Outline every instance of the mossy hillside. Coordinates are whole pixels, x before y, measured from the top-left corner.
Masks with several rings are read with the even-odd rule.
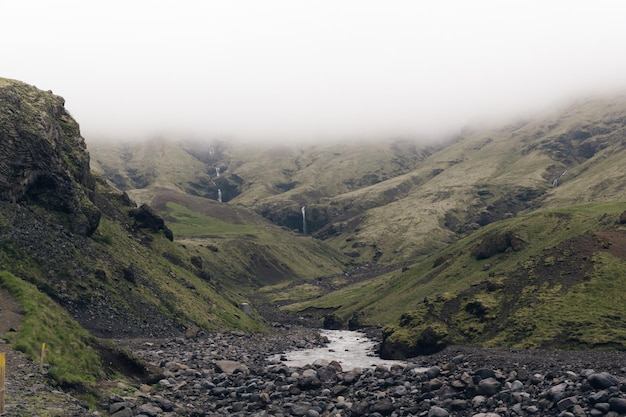
[[[459,141],[432,155],[412,172],[385,182],[336,197],[332,203],[340,207],[351,206],[367,209],[365,213],[344,220],[337,228],[341,232],[327,241],[345,252],[349,250],[346,241],[363,243],[364,248],[374,245],[383,253],[378,261],[388,263],[418,259],[441,249],[465,234],[477,228],[482,212],[490,212],[496,221],[533,206],[531,202],[510,203],[521,190],[536,190],[538,196],[549,189],[549,183],[544,177],[547,168],[554,162],[537,153],[522,154],[509,137],[504,135],[493,139],[487,134],[477,134]],[[449,225],[446,219],[451,214],[463,228]],[[511,207],[492,209],[499,204]]]
[[[7,204],[2,206],[2,219],[0,257],[5,268],[34,284],[74,315],[83,326],[102,337],[118,334],[137,335],[175,335],[192,328],[210,330],[240,329],[250,331],[264,331],[265,327],[259,316],[242,314],[240,310],[241,295],[223,290],[218,281],[207,280],[208,271],[194,265],[185,248],[168,240],[161,232],[155,233],[137,227],[129,214],[133,207],[128,200],[111,190],[103,182],[98,182],[96,199],[103,212],[99,227],[91,237],[77,236],[55,227],[54,216],[40,207],[23,207],[16,211],[14,206]]]
[[[288,146],[254,147],[254,149],[235,147],[230,151],[232,170],[246,181],[247,189],[234,201],[249,207],[256,207],[281,201],[284,197],[301,204],[315,204],[321,199],[332,197],[348,191],[378,183],[410,171],[430,152],[430,147],[419,140],[404,139],[371,141],[365,140],[347,140],[337,143],[302,144],[292,147]]]
[[[599,263],[590,261],[599,257],[606,257],[604,245],[595,235],[583,231],[580,235],[569,238],[565,232],[562,241],[553,246],[547,246],[538,253],[503,269],[499,261],[491,268],[485,280],[477,283],[448,300],[424,300],[429,307],[428,314],[417,317],[415,321],[403,327],[418,328],[428,323],[447,323],[446,343],[480,343],[491,346],[583,348],[625,348],[619,341],[624,330],[613,318],[624,313],[623,306],[602,294],[612,286],[620,286],[619,273],[624,273],[624,259],[612,258],[611,262]],[[392,335],[402,326],[397,324],[386,328],[387,335]],[[596,217],[595,227],[601,227],[605,216]],[[609,323],[614,326],[612,331],[606,332]]]
[[[17,332],[8,332],[5,337],[14,348],[27,354],[33,361],[38,362],[41,358],[42,346],[45,342],[45,351],[44,362],[48,367],[48,373],[57,383],[67,387],[93,388],[97,380],[105,374],[98,353],[93,347],[93,337],[69,316],[67,312],[45,294],[29,283],[6,271],[0,271],[0,284],[5,288],[15,297],[24,309],[24,317],[22,325]]]
[[[264,302],[273,304],[292,303],[302,300],[308,300],[312,297],[317,297],[323,294],[324,290],[318,286],[308,282],[294,284],[285,282],[280,284],[264,286],[257,291],[257,297],[263,299]]]
[[[626,262],[607,253],[597,253],[592,259],[594,266],[586,281],[574,286],[568,291],[564,291],[561,285],[549,286],[545,284],[537,291],[536,287],[530,286],[525,287],[520,297],[527,299],[527,307],[520,308],[512,315],[511,321],[517,325],[507,328],[502,328],[498,335],[488,342],[485,346],[511,345],[515,347],[532,348],[545,347],[598,349],[598,348],[626,350],[626,344],[620,341],[626,340],[626,331],[621,318],[626,311],[624,305],[626,298],[623,289],[626,284]]]
[[[441,249],[450,243],[487,224],[543,207],[557,208],[572,204],[603,201],[619,201],[625,198],[621,163],[624,146],[623,121],[626,117],[626,98],[608,97],[579,102],[550,114],[516,122],[497,128],[466,130],[451,141],[436,147],[417,140],[363,141],[278,146],[274,144],[229,144],[226,150],[204,159],[206,165],[201,177],[216,182],[215,165],[240,179],[239,193],[231,202],[257,211],[276,224],[301,230],[300,207],[306,206],[310,233],[359,263],[375,262],[382,263],[413,262]],[[159,193],[152,186],[131,191],[143,202],[153,198]],[[554,180],[559,177],[558,187],[552,187]],[[177,185],[187,181],[169,180]],[[214,146],[195,144],[198,148]],[[96,160],[100,151],[93,151]]]
[[[168,176],[177,176],[172,170],[162,169],[156,163],[157,176],[164,180],[152,180],[134,189],[126,189],[137,202],[149,202],[158,199],[164,188],[182,190],[215,200],[217,188],[229,176],[240,179],[239,194],[231,199],[230,203],[256,210],[275,223],[293,229],[302,230],[300,208],[306,205],[310,232],[314,232],[324,226],[330,218],[343,215],[344,206],[329,210],[329,199],[340,194],[386,181],[414,169],[432,151],[433,147],[415,140],[397,140],[384,141],[349,141],[341,144],[335,143],[310,144],[289,146],[263,145],[230,146],[228,150],[220,153],[219,157],[203,158],[207,164],[203,173],[196,169],[197,179],[185,179],[186,175],[168,180]],[[92,147],[93,165],[114,182],[119,182],[120,172],[126,165],[138,175],[143,171],[136,166],[142,160],[132,157],[128,163],[116,153],[101,144]],[[189,145],[170,143],[169,148],[179,148],[162,152],[154,158],[172,157],[176,165],[185,164],[185,159],[179,158],[180,149]],[[203,195],[182,186],[183,182],[199,184],[204,181],[213,191],[209,194]],[[214,146],[210,144],[198,145],[186,155],[202,155],[208,153],[199,148]],[[132,155],[148,152],[153,146],[149,143],[136,145],[142,149],[132,151]],[[374,206],[385,204],[390,198],[377,198]],[[221,168],[222,176],[218,177],[214,169],[217,165]],[[206,181],[206,174],[210,175],[210,181]],[[178,186],[167,185],[167,181]],[[186,165],[193,166],[195,162]]]
[[[39,137],[42,128],[51,131],[49,137],[40,139],[47,140],[52,148],[56,148],[57,144],[61,146],[62,155],[67,165],[72,171],[72,175],[80,185],[86,185],[84,176],[88,169],[87,165],[89,159],[85,152],[85,143],[80,134],[79,125],[64,108],[64,98],[54,95],[51,91],[45,92],[25,83],[0,77],[0,88],[2,88],[2,97],[0,101],[8,108],[15,108],[19,112],[1,112],[0,117],[0,127],[11,126],[15,124],[19,126],[19,134],[26,138]]]
[[[209,269],[205,267],[199,268],[192,264],[189,252],[186,248],[172,243],[160,236],[151,241],[149,248],[132,241],[124,241],[122,235],[126,231],[116,224],[105,221],[100,234],[108,241],[113,241],[118,243],[105,248],[104,252],[116,261],[112,270],[103,269],[108,277],[119,275],[119,268],[132,271],[132,277],[123,280],[131,280],[129,288],[148,304],[156,306],[165,314],[185,327],[195,327],[207,330],[219,330],[231,328],[252,331],[259,331],[265,329],[258,317],[254,318],[241,313],[238,307],[242,300],[239,294],[226,291],[227,285],[220,285],[220,279],[209,279]],[[112,283],[106,282],[105,287],[106,294],[117,294],[121,301],[129,297],[124,288],[115,289],[115,278]]]
[[[621,201],[625,199],[621,163],[623,159],[624,141],[623,121],[626,114],[626,101],[621,97],[586,102],[546,117],[517,123],[502,128],[461,135],[456,142],[431,155],[405,177],[413,177],[415,185],[406,195],[396,193],[397,200],[379,206],[369,203],[376,200],[375,194],[383,195],[393,189],[401,177],[335,197],[333,203],[340,207],[352,205],[358,207],[371,205],[366,215],[344,220],[336,227],[341,233],[329,239],[329,243],[347,251],[345,240],[360,241],[366,249],[375,243],[382,254],[380,261],[389,262],[393,260],[414,258],[433,252],[482,225],[542,207],[564,207],[571,204],[605,201]],[[552,187],[552,182],[564,172],[557,187]]]
[[[163,187],[178,190],[186,190],[186,184],[209,176],[206,166],[184,150],[181,146],[177,146],[164,139],[153,139],[139,145],[132,143],[88,142],[91,155],[91,166],[95,171],[104,174],[119,190],[128,191],[135,189],[147,189],[153,187]],[[139,203],[147,202],[147,200],[135,200]]]
[[[306,236],[273,225],[261,217],[244,209],[216,203],[197,197],[187,196],[182,194],[162,193],[154,207],[159,207],[173,230],[177,241],[186,248],[190,257],[197,257],[197,263],[201,264],[213,283],[221,288],[235,289],[240,296],[257,288],[261,285],[272,284],[284,281],[289,282],[342,273],[346,259],[323,243]]]
[[[253,225],[247,224],[231,224],[193,211],[179,204],[172,202],[167,202],[165,208],[164,217],[169,220],[169,224],[176,236],[186,237],[210,237],[240,235],[245,235],[256,236],[261,232]]]
[[[581,330],[588,336],[573,338],[571,344],[581,346],[594,338],[590,336],[598,331],[594,317],[583,320],[586,303],[595,303],[605,315],[613,316],[615,309],[624,308],[604,299],[593,299],[603,292],[596,280],[585,281],[591,276],[604,277],[619,286],[619,282],[610,278],[623,268],[623,261],[616,258],[611,262],[590,262],[606,244],[591,232],[618,227],[615,222],[626,205],[615,203],[582,206],[561,210],[539,212],[493,224],[404,271],[398,270],[371,280],[350,285],[312,301],[296,303],[283,307],[291,311],[332,310],[344,320],[358,314],[362,324],[398,323],[407,312],[412,319],[387,327],[389,335],[400,332],[395,336],[423,331],[429,323],[446,323],[448,341],[477,343],[540,346],[564,342],[553,334],[543,339],[540,323],[555,323],[559,329],[568,329],[564,317],[578,314],[580,321],[588,325]],[[507,232],[512,233],[524,242],[522,250],[509,250],[478,261],[472,253],[482,241]],[[560,314],[555,310],[547,310],[542,319],[528,320],[524,312],[538,311],[552,305],[556,293],[561,298]],[[583,304],[577,302],[573,294],[580,293],[578,285],[593,286],[596,290],[585,290],[590,298]],[[524,336],[523,325],[536,322],[531,331]],[[548,320],[548,313],[556,314]]]
[[[272,224],[262,217],[242,207],[219,203],[198,196],[194,196],[168,189],[155,189],[158,193],[148,202],[161,213],[174,234],[177,252],[162,250],[169,262],[191,264],[193,273],[221,295],[231,301],[235,307],[244,302],[250,303],[254,310],[258,290],[261,286],[285,283],[289,285],[323,276],[341,275],[346,267],[347,259],[324,243]],[[106,227],[96,234],[94,238],[110,242],[116,239],[105,233]],[[125,253],[135,249],[124,248]],[[269,297],[282,297],[279,293]]]

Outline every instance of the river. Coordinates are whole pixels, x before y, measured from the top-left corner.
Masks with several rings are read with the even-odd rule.
[[[301,367],[309,364],[313,364],[316,360],[337,361],[342,367],[344,371],[356,368],[361,368],[374,367],[379,365],[390,366],[394,364],[406,365],[406,362],[400,361],[382,359],[375,354],[374,349],[376,344],[364,333],[355,331],[339,330],[321,330],[321,335],[326,337],[331,342],[323,347],[291,351],[283,354],[275,355],[268,360],[276,362],[279,361],[291,367]]]

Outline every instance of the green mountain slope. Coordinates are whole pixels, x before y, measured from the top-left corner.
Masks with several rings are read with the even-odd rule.
[[[213,276],[203,254],[193,255],[183,246],[171,241],[171,231],[150,207],[138,206],[125,195],[110,187],[104,179],[89,172],[89,157],[77,123],[65,109],[63,98],[17,81],[0,78],[0,223],[0,286],[9,290],[23,305],[25,316],[23,327],[2,337],[33,356],[44,342],[52,354],[50,374],[60,383],[72,386],[91,383],[105,374],[109,362],[99,362],[97,355],[101,353],[111,357],[115,348],[97,341],[96,337],[161,337],[195,333],[199,330],[225,330],[266,331],[264,320],[254,311],[249,315],[241,311],[240,304],[249,299],[250,288],[220,285],[221,276]]]
[[[366,281],[356,283],[314,300],[284,307],[303,314],[332,313],[344,321],[356,317],[361,325],[397,323],[386,328],[386,354],[391,357],[428,352],[451,343],[476,343],[491,346],[583,348],[615,347],[623,349],[626,332],[620,318],[626,313],[623,287],[626,274],[626,203],[607,203],[572,207],[567,209],[540,211],[492,224],[413,266]]]
[[[218,207],[227,211],[248,210],[292,231],[302,232],[302,206],[306,207],[306,230],[332,252],[351,259],[343,275],[308,275],[297,281],[265,282],[259,293],[267,300],[280,303],[283,310],[320,320],[332,313],[338,321],[355,325],[386,325],[385,354],[395,356],[435,350],[448,343],[476,343],[491,346],[594,348],[624,348],[624,328],[617,318],[624,314],[619,288],[624,269],[622,249],[624,228],[621,218],[626,200],[622,164],[626,142],[626,97],[586,99],[548,115],[492,129],[467,130],[447,144],[437,147],[406,141],[288,146],[247,146],[221,143],[176,145],[195,161],[201,161],[213,187],[204,197],[212,198],[223,180],[230,198]],[[165,189],[150,185],[127,192],[157,201]],[[186,202],[189,217],[203,211]],[[172,207],[157,205],[164,216],[172,215]],[[194,181],[179,181],[182,191]],[[170,218],[172,226],[180,213]]]
[[[128,181],[117,183],[140,201],[151,201],[157,188],[167,187],[216,200],[220,188],[227,203],[252,209],[278,225],[302,231],[301,207],[306,206],[307,232],[361,263],[376,261],[387,264],[418,260],[484,225],[541,207],[557,207],[596,201],[612,201],[626,198],[620,166],[626,115],[626,98],[618,97],[582,101],[544,118],[518,122],[501,128],[462,133],[452,143],[438,148],[407,140],[290,146],[225,144],[218,142],[207,144],[136,144],[134,154],[143,156],[124,164],[124,151],[112,155],[94,147],[94,159],[111,180],[129,171],[152,172],[153,181],[143,187],[130,187]],[[137,168],[139,158],[146,164],[157,158],[156,168]],[[184,166],[191,171],[176,173],[171,166]],[[147,152],[157,147],[160,152]]]

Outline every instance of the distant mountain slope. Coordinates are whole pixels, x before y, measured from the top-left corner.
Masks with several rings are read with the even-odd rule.
[[[228,211],[247,209],[300,234],[303,224],[302,205],[306,210],[307,232],[324,244],[352,260],[344,274],[263,286],[260,291],[261,297],[281,304],[281,310],[322,322],[323,318],[346,325],[386,325],[384,351],[389,358],[434,351],[450,343],[473,343],[494,346],[626,349],[625,341],[623,282],[626,266],[623,250],[626,245],[626,192],[623,162],[626,158],[626,96],[582,100],[549,115],[492,129],[466,130],[449,143],[436,147],[393,141],[320,145],[297,148],[259,145],[245,149],[218,143],[185,148],[190,156],[205,163],[205,171],[218,188],[221,180],[237,184],[232,199],[219,206]],[[164,190],[149,186],[140,190],[128,190],[135,195],[147,195],[155,202]],[[397,155],[406,152],[410,155],[399,165]],[[222,168],[219,178],[214,167]]]
[[[337,197],[333,200],[337,212],[344,214],[356,206],[353,215],[327,226],[333,230],[327,234],[331,244],[345,251],[349,250],[347,242],[358,243],[364,247],[375,244],[382,253],[381,260],[389,262],[412,259],[437,250],[478,227],[539,207],[556,207],[591,201],[613,201],[626,199],[620,162],[624,157],[626,100],[621,97],[617,99],[592,101],[576,105],[544,120],[521,122],[503,128],[461,135],[457,142],[430,156],[412,172],[386,182]],[[380,200],[390,202],[382,206]]]
[[[461,133],[452,143],[436,147],[408,140],[291,146],[257,145],[240,146],[235,143],[158,144],[153,142],[131,146],[132,151],[108,155],[99,145],[93,149],[94,159],[111,180],[130,170],[143,179],[151,171],[154,179],[140,188],[123,188],[141,200],[149,201],[155,187],[170,183],[169,187],[216,200],[220,188],[225,202],[254,210],[278,225],[302,231],[302,206],[306,207],[307,232],[360,263],[375,261],[388,264],[417,260],[440,249],[484,225],[542,207],[558,207],[595,201],[614,201],[626,198],[620,160],[624,158],[626,98],[619,97],[581,101],[545,117],[517,122],[500,128]],[[127,153],[150,156],[123,161]]]

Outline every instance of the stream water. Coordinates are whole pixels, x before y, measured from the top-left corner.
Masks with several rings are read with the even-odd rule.
[[[375,343],[371,340],[363,333],[354,331],[340,330],[321,330],[321,335],[327,337],[330,343],[323,347],[286,352],[285,354],[274,355],[270,360],[282,362],[291,367],[301,367],[308,364],[312,364],[317,360],[336,361],[341,364],[344,372],[354,368],[361,368],[374,367],[380,365],[390,366],[394,364],[401,364],[405,366],[406,362],[382,359],[374,353]]]

